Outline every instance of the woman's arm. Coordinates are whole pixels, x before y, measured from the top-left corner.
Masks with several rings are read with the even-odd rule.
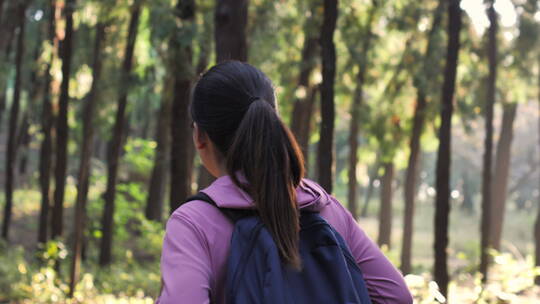
[[[378,247],[365,233],[346,209],[342,207],[346,214],[347,235],[343,235],[346,241],[352,254],[363,274],[371,300],[375,303],[394,304],[409,304],[413,303],[413,299],[403,278],[399,272],[382,253]]]
[[[163,285],[161,294],[156,303],[164,304],[175,303],[209,303],[210,277],[211,272],[210,265],[209,248],[203,234],[189,220],[180,209],[171,216],[167,223],[166,232],[164,240],[161,261],[161,269]]]

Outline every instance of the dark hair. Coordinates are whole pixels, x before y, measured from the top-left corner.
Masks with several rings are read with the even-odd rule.
[[[284,262],[299,270],[301,263],[298,250],[299,230],[299,213],[297,205],[295,188],[299,185],[304,174],[303,156],[295,139],[290,131],[279,118],[272,83],[264,73],[249,64],[236,61],[227,61],[214,66],[202,76],[196,84],[192,93],[191,114],[193,120],[209,137],[226,159],[227,172],[237,186],[247,192],[253,199],[260,218],[271,234]],[[241,182],[238,173],[244,176],[247,183]]]

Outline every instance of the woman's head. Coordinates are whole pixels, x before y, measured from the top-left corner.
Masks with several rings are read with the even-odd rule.
[[[278,116],[274,92],[271,82],[265,74],[249,64],[235,61],[227,61],[213,67],[201,77],[194,87],[192,96],[191,113],[195,126],[194,138],[203,162],[213,175],[218,175],[219,167],[223,168],[237,186],[245,190],[253,199],[262,221],[273,236],[282,257],[285,261],[295,267],[299,267],[298,240],[299,221],[295,190],[304,175],[303,158],[297,143],[291,133]],[[246,183],[241,182],[238,178],[239,173],[245,178]],[[206,138],[208,144],[204,144]]]

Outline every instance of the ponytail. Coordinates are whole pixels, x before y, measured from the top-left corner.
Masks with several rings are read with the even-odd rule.
[[[298,250],[299,232],[299,213],[297,205],[295,188],[299,185],[304,173],[303,158],[298,145],[291,133],[278,116],[275,109],[267,102],[261,99],[255,99],[250,105],[239,125],[227,155],[227,170],[234,183],[250,194],[253,198],[261,220],[272,235],[282,259],[293,268],[300,269],[301,263]],[[248,182],[247,186],[241,183],[236,175],[237,171],[243,173]]]

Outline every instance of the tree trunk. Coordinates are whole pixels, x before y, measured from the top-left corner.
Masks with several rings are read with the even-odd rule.
[[[94,42],[92,70],[92,82],[91,87],[84,105],[83,118],[83,133],[78,178],[77,192],[75,208],[73,245],[72,250],[72,263],[70,281],[69,298],[73,297],[74,290],[79,278],[81,258],[81,254],[83,245],[83,236],[85,228],[86,216],[86,207],[89,184],[89,180],[91,172],[90,162],[92,155],[94,139],[94,123],[93,121],[95,114],[98,90],[102,67],[102,42],[104,41],[106,28],[104,23],[100,22],[96,25],[95,41]]]
[[[372,26],[378,6],[378,1],[373,1],[367,21],[365,25],[365,37],[363,40],[358,68],[358,73],[356,79],[356,87],[351,108],[351,117],[349,131],[349,156],[348,177],[348,201],[349,209],[354,218],[356,219],[358,215],[357,190],[358,187],[356,174],[358,158],[357,156],[358,146],[359,126],[360,112],[363,102],[363,97],[364,93],[363,88],[365,80],[365,75],[368,68],[368,55],[371,45],[371,40],[373,35],[372,30]]]
[[[52,227],[51,236],[53,239],[62,235],[63,231],[63,207],[65,184],[67,169],[67,165],[68,123],[69,86],[70,74],[70,70],[72,55],[73,37],[73,14],[75,7],[75,0],[67,0],[64,9],[66,23],[64,39],[61,44],[62,74],[62,80],[59,101],[59,110],[56,125],[57,129],[56,144],[55,182],[54,201],[54,206],[52,212]]]
[[[334,94],[334,86],[336,58],[333,36],[335,30],[338,12],[338,4],[336,0],[324,0],[324,17],[321,32],[322,81],[321,88],[321,112],[320,135],[317,158],[318,169],[317,171],[319,183],[328,193],[332,193],[332,187],[334,163],[334,119],[335,115]]]
[[[16,18],[18,15],[18,1],[11,1],[6,4],[6,12],[4,16],[0,16],[2,19],[0,23],[0,51],[4,50],[6,55],[8,53],[11,47],[11,43],[15,33],[15,28],[16,30],[18,24]]]
[[[54,121],[51,99],[52,94],[51,89],[52,84],[51,69],[55,55],[52,51],[45,72],[45,79],[42,112],[42,125],[43,139],[40,150],[39,167],[39,179],[41,194],[41,202],[39,222],[38,242],[42,244],[47,243],[49,214],[50,204],[50,185],[52,162],[52,137]],[[53,50],[56,49],[57,42],[56,35],[56,1],[50,0],[49,24],[48,33],[50,42]]]
[[[164,198],[168,164],[170,149],[170,135],[169,128],[171,125],[171,111],[172,89],[174,81],[174,74],[169,71],[165,77],[165,81],[157,125],[156,132],[156,139],[157,145],[155,158],[150,183],[145,214],[147,219],[160,222],[162,220],[163,208],[163,198]]]
[[[517,108],[517,103],[513,103],[504,106],[504,108],[501,131],[497,147],[495,162],[495,166],[492,197],[492,219],[491,217],[492,228],[491,232],[492,234],[490,243],[491,247],[497,250],[500,250],[500,246],[503,227],[506,204],[508,181],[511,159],[511,148],[513,136],[513,124]]]
[[[485,109],[485,135],[482,180],[482,211],[481,228],[480,269],[482,276],[482,282],[486,284],[488,277],[488,269],[490,261],[488,250],[490,243],[492,198],[492,176],[493,116],[493,109],[495,104],[497,64],[497,45],[496,41],[497,29],[497,16],[494,7],[494,0],[490,0],[490,6],[487,12],[490,23],[488,33],[489,37],[488,46],[489,73],[487,87]]]
[[[467,171],[464,171],[462,177],[462,183],[463,201],[461,207],[464,210],[469,214],[473,214],[474,212],[473,197],[473,192],[471,184],[472,180],[471,180]]]
[[[381,197],[381,206],[379,212],[379,227],[378,244],[381,248],[384,244],[390,248],[391,244],[392,218],[392,198],[393,192],[392,185],[394,177],[394,166],[393,162],[388,162],[383,164],[384,172],[381,183],[381,189],[380,193]]]
[[[360,214],[361,217],[367,217],[368,215],[369,204],[373,193],[373,189],[375,188],[374,184],[375,182],[379,177],[378,172],[379,168],[379,164],[377,159],[376,161],[371,168],[369,172],[369,182],[365,197],[364,198],[364,202],[362,210]]]
[[[248,0],[216,0],[214,23],[215,28],[216,60],[217,63],[230,59],[243,61],[247,61],[247,40],[246,33],[248,10]]]
[[[414,215],[417,177],[419,170],[419,157],[421,150],[420,141],[423,131],[427,105],[427,82],[437,78],[434,74],[433,63],[438,61],[437,58],[433,58],[436,52],[435,44],[438,32],[442,21],[442,16],[445,9],[442,0],[438,5],[434,13],[433,23],[428,35],[428,42],[425,52],[425,59],[423,63],[423,72],[417,77],[426,77],[414,84],[417,90],[417,97],[413,120],[413,124],[411,138],[409,144],[410,153],[405,177],[404,198],[405,203],[404,218],[404,225],[402,241],[401,260],[400,270],[406,275],[411,272],[411,255],[413,239]]]
[[[310,83],[310,77],[316,65],[316,57],[318,49],[319,40],[316,35],[308,36],[308,33],[306,33],[302,54],[300,66],[300,73],[298,83],[298,89],[302,89],[306,91],[305,96],[296,100],[293,106],[291,121],[291,130],[295,136],[303,152],[305,161],[308,159],[308,149],[309,137],[308,128],[311,122],[311,114],[313,106],[314,94],[312,94],[314,88]]]
[[[18,28],[17,49],[15,63],[16,69],[13,99],[10,112],[8,138],[7,147],[6,166],[5,195],[5,202],[4,219],[2,229],[2,237],[7,241],[8,239],[9,227],[11,219],[12,207],[12,200],[14,180],[14,175],[17,153],[17,145],[16,141],[17,137],[17,128],[20,104],[21,84],[21,78],[24,50],[25,19],[26,3],[22,2],[19,7],[18,18],[19,23]]]
[[[102,220],[102,236],[100,249],[99,264],[103,266],[110,264],[112,260],[112,244],[114,229],[114,210],[117,178],[120,153],[123,146],[124,133],[124,129],[126,125],[126,111],[128,92],[133,61],[133,56],[135,44],[137,36],[139,20],[141,9],[142,1],[137,0],[132,8],[128,31],[127,41],[121,73],[119,99],[118,98],[116,117],[111,141],[109,147],[107,162],[107,184],[104,196],[105,204]]]
[[[434,227],[435,227],[434,242],[435,259],[434,264],[434,278],[439,287],[442,294],[447,297],[449,277],[447,263],[448,231],[450,207],[450,175],[451,153],[451,124],[453,109],[453,102],[460,41],[459,37],[462,23],[461,16],[460,0],[450,0],[448,7],[448,40],[443,84],[440,116],[441,118],[441,124],[439,130],[439,145],[437,154],[436,173],[436,197]]]
[[[189,112],[189,94],[194,76],[194,71],[192,53],[192,43],[181,42],[180,39],[187,39],[189,38],[173,36],[171,43],[172,52],[171,59],[174,63],[173,68],[174,79],[172,109],[172,117],[170,126],[171,136],[171,162],[170,181],[171,185],[170,198],[170,211],[171,213],[182,204],[191,193],[191,187],[194,149],[192,141],[191,130],[189,124],[190,119]],[[177,5],[178,17],[181,22],[182,26],[191,26],[195,21],[195,1],[179,1]]]
[[[4,1],[5,0],[0,0],[0,23],[1,25],[2,20]]]
[[[534,228],[535,250],[535,266],[540,268],[540,195],[538,199],[537,211],[537,215]],[[538,99],[539,113],[540,111],[540,54],[538,57],[538,71],[539,69],[538,78]],[[535,276],[535,284],[540,286],[540,275]],[[540,118],[540,117],[538,117],[538,131],[540,135]],[[540,136],[538,138],[538,146],[540,150]],[[540,184],[538,186],[540,189]]]

